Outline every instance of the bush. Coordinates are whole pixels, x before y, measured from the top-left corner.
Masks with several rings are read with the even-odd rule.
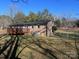
[[[79,20],[75,20],[77,21],[75,23],[78,28],[79,26]]]
[[[57,28],[56,26],[52,26],[52,32],[54,32],[58,29]]]

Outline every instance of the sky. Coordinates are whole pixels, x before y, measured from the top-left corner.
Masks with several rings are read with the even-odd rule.
[[[36,13],[45,9],[48,9],[50,13],[52,13],[52,15],[58,16],[58,17],[62,17],[62,16],[64,17],[65,16],[65,17],[71,17],[71,18],[79,18],[79,0],[27,0],[27,1],[24,0],[23,2],[22,0],[18,0],[17,2],[13,2],[17,0],[0,0],[0,15],[5,15],[5,14],[9,14],[10,11],[10,8],[11,8],[12,4],[14,4],[16,7],[14,7],[14,11],[19,10],[19,11],[23,11],[24,14],[28,15],[30,11],[32,11]],[[25,2],[24,2],[25,1]]]

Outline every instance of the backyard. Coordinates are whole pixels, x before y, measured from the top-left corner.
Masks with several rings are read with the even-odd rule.
[[[78,47],[79,43],[79,42],[78,38],[79,40],[78,33],[73,33],[72,31],[72,33],[68,31],[68,32],[63,31],[61,30],[57,30],[54,35],[52,37],[48,37],[44,36],[34,37],[31,35],[23,35],[19,36],[20,40],[18,41],[20,42],[18,47],[17,54],[18,57],[24,59],[78,59],[79,57],[79,45]],[[11,38],[10,37],[9,35],[4,35],[2,36],[1,36],[0,40],[1,44],[0,42],[1,49],[2,47],[5,43],[7,41]],[[56,32],[58,34],[60,35],[56,35]],[[74,38],[71,37],[75,36],[74,37]],[[62,34],[63,33],[65,34]]]

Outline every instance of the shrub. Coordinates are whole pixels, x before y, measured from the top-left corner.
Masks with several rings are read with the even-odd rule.
[[[56,26],[52,26],[52,32],[54,32],[58,29],[57,28]]]

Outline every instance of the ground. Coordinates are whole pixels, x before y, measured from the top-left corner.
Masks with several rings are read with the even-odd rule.
[[[77,59],[77,52],[78,52],[76,48],[77,45],[77,48],[79,48],[78,44],[79,46],[79,40],[72,39],[68,38],[70,39],[62,37],[60,37],[55,35],[51,37],[44,37],[46,36],[38,37],[34,37],[30,35],[23,35],[21,38],[20,46],[19,47],[17,51],[17,55],[19,53],[22,48],[24,48],[21,53],[20,53],[18,57],[22,59]],[[0,38],[0,44],[1,46],[4,45],[5,41],[6,41],[11,37],[9,36],[4,36]],[[65,33],[70,34],[68,33],[73,34],[73,31],[72,33],[68,31],[68,32],[60,30],[56,31],[58,32]],[[76,44],[75,43],[76,41]]]

